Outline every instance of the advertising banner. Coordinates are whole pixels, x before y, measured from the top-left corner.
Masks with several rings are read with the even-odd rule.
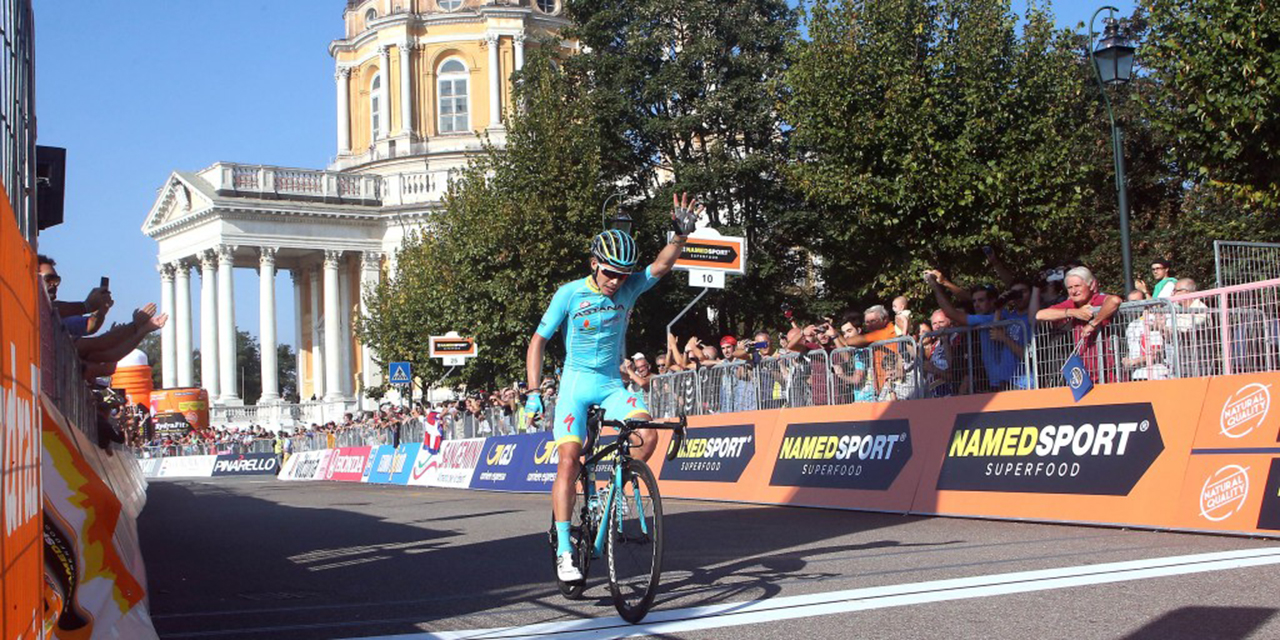
[[[1280,407],[1273,407],[1273,394],[1280,392],[1280,372],[1216,377],[1210,380],[1194,445],[1195,450],[1220,449],[1280,448]]]
[[[297,453],[288,457],[278,477],[283,480],[298,481],[308,481],[326,478],[328,465],[334,450],[314,450]]]
[[[213,469],[212,475],[216,477],[222,476],[245,475],[275,475],[279,469],[279,462],[275,454],[265,453],[248,453],[246,454],[225,454],[217,456]]]
[[[106,637],[146,639],[156,637],[147,609],[144,586],[145,572],[134,518],[141,508],[143,480],[135,477],[139,469],[128,452],[117,449],[109,456],[77,429],[70,426],[51,403],[43,402],[43,448],[44,510],[43,535],[47,559],[45,592],[54,626],[52,637],[75,638]],[[38,594],[43,590],[5,581],[6,597],[21,587]],[[113,490],[111,478],[122,485]]]
[[[390,483],[393,459],[397,449],[389,445],[380,445],[372,448],[367,465],[369,470],[364,481],[371,483],[384,484]]]
[[[40,596],[42,584],[40,446],[41,421],[38,397],[40,386],[39,297],[44,295],[37,286],[36,255],[21,234],[7,196],[0,188],[0,478],[3,482],[0,505],[4,521],[3,535],[0,539],[0,580],[3,584],[3,630],[5,638],[37,637],[42,607]]]
[[[195,456],[174,456],[162,458],[158,477],[164,478],[185,477],[212,477],[214,466],[218,458],[218,455],[199,455]]]
[[[484,447],[469,488],[487,490],[523,491],[530,490],[526,487],[525,476],[531,466],[535,444],[529,435],[518,435],[491,437],[485,440]]]
[[[403,444],[396,450],[392,460],[390,480],[390,484],[407,485],[409,481],[422,445],[417,443]]]
[[[426,447],[421,449],[411,471],[409,483],[413,485],[452,488],[469,488],[485,445],[485,438],[449,440],[442,443],[437,453]]]
[[[344,447],[334,450],[330,457],[324,478],[328,480],[355,482],[360,482],[365,478],[366,467],[370,454],[370,447],[365,446],[361,447]]]
[[[755,424],[736,424],[727,426],[690,429],[674,460],[662,467],[660,480],[668,481],[672,480],[735,483],[739,481],[747,466],[755,456]]]
[[[162,463],[162,458],[145,458],[139,461],[140,467],[145,478],[154,478],[159,476]]]
[[[908,420],[891,420],[826,422],[787,425],[770,480],[770,486],[814,487],[884,491],[892,485],[912,456]]]

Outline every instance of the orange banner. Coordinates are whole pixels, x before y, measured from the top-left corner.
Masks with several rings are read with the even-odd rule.
[[[35,253],[20,234],[7,197],[0,188],[0,439],[0,478],[3,486],[0,503],[4,524],[0,545],[3,625],[4,640],[39,637],[41,626],[43,572],[41,536],[41,488],[40,479],[39,346],[38,295],[42,295],[37,285]]]
[[[690,418],[689,437],[673,461],[651,460],[665,496],[756,503],[800,505],[921,514],[1019,519],[1280,536],[1280,420],[1269,409],[1269,391],[1280,374],[1099,385],[1078,404],[1066,388],[890,403],[862,404],[760,411]],[[671,439],[663,434],[663,451]]]

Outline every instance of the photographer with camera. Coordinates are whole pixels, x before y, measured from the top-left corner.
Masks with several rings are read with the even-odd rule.
[[[980,327],[986,325],[1001,325],[978,331],[985,376],[975,381],[974,392],[979,393],[1002,390],[1030,388],[1030,380],[1023,362],[1024,352],[1032,331],[1030,320],[1039,309],[1040,294],[1027,283],[1017,281],[1003,294],[997,295],[995,288],[989,285],[975,286],[969,291],[975,313],[970,314],[956,308],[947,295],[940,273],[935,270],[925,272],[925,281],[934,291],[939,307],[956,326]],[[1011,320],[1013,324],[1000,324]]]

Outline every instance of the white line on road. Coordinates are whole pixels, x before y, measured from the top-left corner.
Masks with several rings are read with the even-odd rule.
[[[618,617],[594,618],[501,628],[404,634],[362,638],[358,640],[513,640],[521,638],[567,640],[670,634],[917,604],[1040,591],[1199,573],[1280,564],[1280,546],[1257,549],[1188,555],[981,576],[848,590],[652,612],[641,625],[630,625]]]

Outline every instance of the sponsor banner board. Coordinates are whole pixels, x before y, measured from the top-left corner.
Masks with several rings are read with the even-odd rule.
[[[0,497],[0,511],[3,515],[4,527],[0,539],[0,580],[3,584],[1,605],[5,613],[0,619],[5,638],[38,637],[43,593],[41,533],[41,426],[39,395],[40,368],[39,297],[44,295],[37,285],[35,252],[21,234],[7,196],[0,188],[0,475],[4,489]]]
[[[746,241],[745,237],[724,236],[704,230],[694,232],[687,240],[673,268],[677,270],[690,270],[695,269],[720,271],[729,273],[744,274],[746,269]]]
[[[908,420],[887,420],[825,422],[786,425],[769,484],[773,486],[812,487],[885,491],[892,485],[912,455]]]
[[[301,452],[293,454],[287,459],[279,477],[283,480],[307,481],[321,479],[327,477],[328,464],[334,451],[325,449]]]
[[[344,447],[333,450],[324,473],[324,479],[331,480],[353,482],[361,482],[365,477],[367,463],[370,456],[370,446]]]
[[[410,475],[410,484],[436,487],[455,488],[469,488],[485,445],[485,439],[481,438],[449,440],[443,442],[437,454],[426,448],[421,450]]]
[[[246,454],[225,454],[217,456],[212,472],[212,476],[257,475],[275,475],[279,469],[279,461],[274,454],[266,453],[248,453]]]
[[[1210,381],[1194,446],[1197,450],[1216,449],[1275,448],[1280,440],[1280,407],[1276,406],[1276,394],[1280,393],[1280,372],[1216,377]]]
[[[390,483],[393,459],[397,449],[389,445],[380,445],[372,448],[369,456],[367,465],[369,470],[366,475],[365,481],[370,483],[385,484]]]
[[[154,478],[159,476],[162,463],[162,458],[145,458],[138,461],[144,477],[149,478]]]
[[[218,455],[197,455],[195,456],[176,456],[166,457],[162,459],[159,473],[157,477],[165,478],[182,477],[212,477],[214,466],[218,458]]]
[[[399,485],[407,485],[412,473],[422,445],[417,443],[402,444],[394,453],[391,466],[389,483]]]
[[[11,603],[20,591],[43,594],[50,609],[45,613],[52,627],[49,638],[156,638],[156,633],[150,620],[145,589],[145,568],[139,546],[136,518],[143,502],[141,470],[129,452],[117,448],[109,454],[68,423],[53,404],[42,398],[43,548],[45,552],[44,581],[39,589],[10,578],[7,572],[4,585],[6,602]],[[9,637],[37,638],[45,635],[33,633]],[[20,565],[7,568],[11,572],[24,567]]]
[[[1132,403],[964,413],[956,415],[937,484],[939,490],[955,490],[1060,494],[1127,495],[1165,448],[1151,403]]]
[[[477,352],[474,338],[444,335],[446,336],[429,336],[429,355],[433,358],[456,357],[474,357]]]
[[[674,480],[704,482],[718,482],[737,483],[755,455],[755,426],[751,424],[736,424],[724,426],[689,429],[686,437],[673,460],[662,467],[660,479],[666,481]]]
[[[490,490],[521,491],[526,490],[525,475],[532,465],[535,442],[530,435],[521,434],[486,438],[470,487],[474,489]]]
[[[1280,480],[1274,468],[1280,460],[1273,455],[1257,454],[1251,455],[1230,454],[1226,455],[1191,455],[1181,493],[1179,517],[1177,524],[1180,528],[1234,532],[1271,531],[1273,536],[1280,532],[1280,512],[1275,511],[1280,500],[1278,495]]]

